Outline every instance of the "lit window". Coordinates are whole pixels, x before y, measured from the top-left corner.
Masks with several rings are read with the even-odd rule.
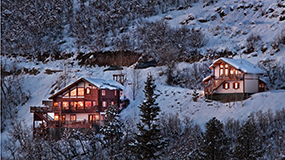
[[[78,96],[84,96],[84,88],[78,88]]]
[[[69,92],[65,93],[64,92],[64,97],[69,97]]]
[[[70,121],[73,121],[71,122],[76,121],[76,114],[71,114],[70,117]]]
[[[66,114],[65,116],[63,113],[62,118],[63,124],[66,120]]]
[[[234,83],[233,84],[233,88],[235,89],[239,89],[239,84],[240,83],[236,82]]]
[[[70,92],[71,97],[72,96],[76,96],[77,89],[76,88],[74,89]]]
[[[226,67],[225,72],[225,76],[228,76],[228,69]]]
[[[117,91],[115,89],[114,93],[115,97],[117,95]]]
[[[101,115],[101,121],[105,120],[105,115]]]
[[[102,96],[105,96],[106,95],[106,91],[104,90],[102,90]]]
[[[103,107],[107,107],[107,102],[105,101],[103,101],[102,104]]]
[[[86,94],[90,94],[91,93],[91,89],[88,87],[86,90]]]
[[[234,74],[234,70],[230,70],[230,74],[233,75]]]
[[[77,102],[71,102],[70,105],[70,109],[72,110],[76,110],[76,108],[78,104]]]
[[[78,101],[78,104],[77,109],[84,109],[84,102],[82,101]]]
[[[225,68],[225,76],[228,76],[229,72],[228,65],[226,63]]]
[[[223,89],[224,88],[225,89],[229,89],[229,83],[224,83]]]
[[[54,116],[54,120],[57,121],[59,121],[59,114],[55,114]]]
[[[223,76],[223,69],[221,67],[220,72],[220,76]]]
[[[112,100],[111,105],[114,105],[114,102]]]
[[[54,107],[59,107],[59,103],[58,102],[54,102]]]
[[[85,104],[85,109],[91,109],[91,101],[86,101]]]
[[[62,105],[64,110],[68,110],[69,108],[69,102],[63,102]]]
[[[221,68],[223,68],[223,64],[221,62],[220,67]]]
[[[89,122],[91,122],[91,123],[96,121],[96,119],[95,114],[91,114],[90,116],[89,114]]]

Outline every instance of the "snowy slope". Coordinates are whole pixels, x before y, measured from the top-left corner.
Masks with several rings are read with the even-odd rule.
[[[201,28],[206,34],[209,40],[206,46],[200,49],[204,54],[208,49],[225,50],[226,48],[238,54],[235,58],[241,57],[255,64],[262,60],[272,59],[285,63],[285,48],[281,46],[280,51],[275,53],[270,46],[270,44],[276,35],[280,33],[281,29],[285,27],[285,21],[279,21],[279,18],[271,18],[273,13],[277,12],[280,14],[285,8],[278,8],[275,0],[265,1],[246,1],[246,2],[234,0],[225,1],[220,1],[214,5],[203,7],[202,3],[193,4],[193,7],[185,10],[173,11],[146,19],[152,21],[159,20],[166,16],[173,17],[167,22],[173,27],[181,27],[180,23],[188,19],[191,14],[195,19],[188,22],[189,27]],[[139,88],[135,101],[132,101],[132,85],[126,85],[124,95],[131,100],[131,105],[121,113],[123,119],[130,118],[138,120],[139,116],[138,106],[142,101],[144,97],[143,91],[143,82],[146,80],[147,74],[151,73],[154,77],[156,81],[159,96],[157,100],[162,111],[161,114],[176,113],[181,117],[188,116],[192,118],[198,124],[202,126],[212,117],[216,117],[222,121],[228,118],[244,119],[253,112],[260,110],[265,111],[269,109],[274,111],[285,107],[285,102],[283,99],[285,96],[285,91],[278,91],[274,90],[256,94],[249,99],[242,102],[228,103],[213,102],[209,103],[205,102],[203,96],[196,102],[192,102],[192,96],[193,90],[177,87],[172,87],[165,84],[166,76],[158,75],[167,68],[162,66],[162,67],[151,68],[140,70],[139,79]],[[18,60],[18,68],[26,67],[27,68],[39,68],[40,73],[36,76],[32,75],[24,75],[23,84],[24,88],[30,91],[31,95],[31,99],[26,104],[20,108],[19,116],[25,119],[28,125],[32,126],[32,115],[29,110],[30,106],[41,105],[41,100],[49,98],[52,85],[63,72],[59,72],[49,75],[44,73],[46,69],[59,70],[63,70],[67,68],[70,78],[67,84],[74,81],[83,76],[85,77],[105,79],[112,79],[112,75],[122,71],[116,71],[102,72],[105,67],[81,68],[76,64],[72,67],[64,67],[66,61],[62,60],[54,61],[50,61],[45,64],[27,61],[20,57],[16,59],[12,58],[1,57],[1,63],[5,62],[8,67],[14,62]],[[252,33],[260,35],[263,42],[269,49],[264,53],[260,51],[247,55],[241,54],[246,44],[246,39]],[[130,67],[124,67],[122,73],[126,74],[128,82],[133,82],[132,74],[134,65]],[[254,6],[262,6],[255,12],[253,8],[239,9],[237,8],[251,4]],[[184,63],[180,63],[177,68],[190,68],[193,64]],[[216,11],[220,7],[227,15],[221,18]],[[65,49],[76,53],[76,48],[71,48],[66,44]],[[208,22],[204,23],[199,22],[200,18],[209,20]],[[269,13],[269,8],[273,8],[275,12]],[[211,16],[216,16],[216,20],[211,20]],[[264,17],[261,11],[268,12]],[[5,132],[1,140],[2,144],[5,137]],[[68,61],[74,61],[72,56]],[[258,56],[251,56],[256,53]],[[198,93],[202,94],[201,89]]]

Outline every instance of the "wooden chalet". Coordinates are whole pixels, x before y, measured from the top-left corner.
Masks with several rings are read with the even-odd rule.
[[[43,107],[30,107],[30,112],[33,113],[33,125],[34,133],[42,134],[46,134],[47,130],[53,128],[89,128],[96,127],[100,126],[104,124],[105,114],[106,109],[110,105],[117,105],[119,108],[120,102],[120,93],[123,89],[123,86],[118,82],[112,80],[108,80],[88,78],[79,78],[78,80],[72,83],[59,91],[48,98],[50,100],[43,100]]]
[[[216,100],[225,101],[231,101],[244,99],[255,93],[265,91],[266,85],[264,81],[260,79],[260,75],[263,74],[263,70],[251,63],[244,59],[238,59],[220,58],[214,62],[210,67],[212,70],[212,74],[207,77],[203,79],[204,85],[204,93],[206,98]]]

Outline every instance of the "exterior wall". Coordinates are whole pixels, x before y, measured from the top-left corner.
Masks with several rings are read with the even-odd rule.
[[[227,81],[229,84],[229,89],[227,89],[227,90],[223,88],[223,83],[216,91],[216,93],[243,93],[243,81]],[[239,82],[239,87],[238,89],[234,89],[233,87],[233,83],[235,82]]]
[[[244,75],[245,79],[245,93],[257,93],[258,91],[259,77],[258,75],[250,74],[246,74]]]
[[[258,91],[258,80],[249,80],[245,79],[245,93],[257,93]]]
[[[215,76],[214,74],[216,80],[217,79],[219,78],[219,67],[220,69],[219,65],[215,67],[214,70]]]
[[[88,115],[90,114],[77,113],[76,116],[76,121],[83,121],[85,119],[87,122],[88,120]]]

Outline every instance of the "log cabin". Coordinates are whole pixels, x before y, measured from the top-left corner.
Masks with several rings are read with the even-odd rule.
[[[59,91],[48,98],[48,100],[43,100],[43,106],[39,107],[30,107],[30,112],[33,113],[33,125],[34,133],[46,135],[47,131],[56,128],[88,128],[97,127],[104,125],[105,113],[106,110],[109,105],[115,105],[120,106],[120,95],[123,87],[120,83],[113,80],[108,80],[88,78],[79,78],[78,80],[68,85]]]
[[[266,90],[266,82],[259,77],[263,74],[263,70],[251,63],[244,59],[239,59],[219,58],[213,62],[213,63],[209,68],[212,70],[212,74],[203,79],[204,87],[204,93],[206,98],[226,102],[245,99],[254,93],[261,92]]]

